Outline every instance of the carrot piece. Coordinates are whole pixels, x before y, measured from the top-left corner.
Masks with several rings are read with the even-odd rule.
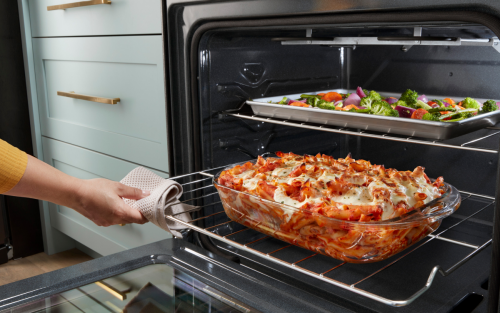
[[[427,104],[431,106],[437,103],[433,101],[428,101]]]
[[[321,98],[324,100],[330,102],[334,102],[342,100],[342,96],[339,93],[335,92],[328,92]]]
[[[347,106],[341,109],[344,111],[349,111],[349,110],[354,108],[355,109],[359,109],[353,104],[349,104],[351,105],[347,105]]]
[[[324,93],[319,93],[316,95],[320,96],[324,96],[326,94]]]
[[[411,116],[412,119],[422,119],[423,115],[429,112],[424,109],[418,109],[416,110],[415,110]]]
[[[453,104],[457,103],[452,99],[450,98],[446,98],[442,100],[446,102],[447,102],[453,105]]]
[[[443,115],[450,113],[452,112],[450,111],[440,111],[440,114]]]
[[[290,106],[305,107],[311,107],[305,103],[301,102],[296,101],[298,102],[293,102],[289,104]]]

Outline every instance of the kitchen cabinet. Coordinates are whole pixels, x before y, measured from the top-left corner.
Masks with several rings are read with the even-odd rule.
[[[164,171],[168,171],[168,154],[163,76],[162,43],[161,36],[122,36],[118,37],[56,38],[33,38],[33,50],[38,102],[40,113],[41,135],[60,140],[96,151]],[[119,103],[109,104],[61,96],[61,92],[73,92],[80,94],[109,99],[119,98]]]
[[[129,171],[138,166],[144,166],[164,177],[169,175],[169,148],[164,73],[161,0],[115,0],[110,4],[101,4],[85,6],[70,4],[61,10],[52,10],[51,6],[67,4],[62,0],[18,0],[25,67],[34,151],[34,155],[67,174],[86,179],[102,177],[117,181],[122,179]],[[71,209],[46,202],[40,202],[45,253],[52,254],[83,245],[99,255],[106,255],[167,238],[172,238],[170,234],[151,224],[99,227],[89,220]]]
[[[122,35],[141,34],[162,34],[161,17],[161,1],[157,0],[121,0],[105,1],[112,4],[100,4],[84,6],[77,6],[83,1],[67,0],[30,0],[28,3],[30,16],[32,36],[37,37],[72,36]],[[71,6],[69,8],[63,9],[55,9],[65,5]]]
[[[136,224],[116,225],[105,227],[98,226],[82,215],[72,209],[51,203],[49,205],[51,226],[102,255],[107,255],[135,247],[173,237],[168,233],[151,223],[141,225]],[[67,174],[83,179],[103,178],[118,181],[138,165],[72,145],[44,137],[42,140],[44,149],[44,158],[45,162]],[[154,170],[157,175],[167,178],[168,174]]]

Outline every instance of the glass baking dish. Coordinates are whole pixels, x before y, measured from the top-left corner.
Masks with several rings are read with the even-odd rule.
[[[381,261],[409,247],[436,230],[440,225],[443,219],[455,212],[461,202],[461,196],[457,189],[446,183],[441,187],[444,191],[441,197],[433,200],[424,206],[392,219],[373,222],[363,222],[342,220],[328,217],[323,215],[262,198],[245,192],[235,190],[222,185],[217,182],[222,170],[214,178],[213,182],[219,193],[225,212],[230,219],[265,234],[297,246],[350,263],[365,263]],[[247,162],[242,162],[228,167],[223,170],[230,169],[237,165],[242,165]]]

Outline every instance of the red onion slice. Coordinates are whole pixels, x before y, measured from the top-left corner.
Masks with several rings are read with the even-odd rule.
[[[361,98],[363,98],[367,96],[364,92],[362,88],[358,86],[356,90],[356,94]]]
[[[399,106],[396,106],[395,109],[396,110],[399,112],[399,116],[401,117],[410,118],[414,111],[416,111],[416,109],[406,107],[397,105]]]
[[[417,100],[420,100],[426,103],[428,102],[428,100],[425,94],[422,95],[417,98]]]
[[[356,93],[352,93],[349,97],[345,99],[344,104],[344,106],[350,105],[351,104],[355,104],[353,105],[359,106],[361,99]]]
[[[398,99],[393,97],[388,97],[390,98],[387,98],[384,100],[390,104],[392,104],[398,101]]]
[[[444,100],[442,100],[443,105],[446,107],[450,106],[451,104],[448,102]]]

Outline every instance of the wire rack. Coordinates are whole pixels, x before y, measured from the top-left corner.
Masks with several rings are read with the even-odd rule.
[[[488,127],[486,133],[472,139],[465,139],[464,141],[462,136],[451,140],[428,140],[420,138],[402,136],[391,134],[387,134],[375,132],[338,127],[327,125],[322,125],[311,123],[275,118],[258,116],[251,113],[245,112],[245,110],[233,110],[222,113],[230,116],[250,120],[288,126],[321,131],[372,138],[425,145],[451,148],[456,149],[475,151],[489,153],[498,153],[498,147],[492,148],[488,148],[473,146],[479,144],[486,139],[496,136],[500,134],[500,128],[496,127]]]
[[[181,182],[185,191],[181,201],[195,206],[191,211],[193,220],[188,223],[176,218],[176,214],[166,217],[189,228],[218,240],[238,249],[268,260],[295,271],[315,278],[354,293],[394,307],[406,306],[415,300],[430,288],[438,272],[443,276],[448,276],[462,265],[486,248],[492,243],[492,239],[487,240],[480,245],[450,238],[445,234],[467,220],[474,220],[475,216],[488,209],[492,210],[495,201],[493,197],[461,191],[462,207],[466,201],[480,200],[481,205],[465,216],[460,216],[459,221],[443,229],[443,226],[416,245],[406,250],[395,259],[372,272],[353,284],[348,284],[326,276],[335,271],[345,270],[346,262],[338,264],[338,261],[328,269],[316,272],[301,266],[304,261],[320,256],[312,252],[307,256],[290,263],[276,256],[277,252],[294,248],[308,251],[283,242],[281,246],[273,251],[265,252],[259,250],[259,244],[272,238],[245,227],[230,220],[225,213],[217,191],[212,182],[214,174],[226,166],[170,178]],[[468,248],[470,252],[464,257],[456,261],[451,267],[444,269],[438,264],[433,267],[424,286],[417,290],[408,298],[401,300],[389,299],[358,287],[360,283],[367,281],[410,255],[430,242],[438,240],[451,245],[457,245]],[[247,234],[254,231],[258,238]],[[210,226],[204,226],[204,222],[210,220]],[[227,227],[234,224],[234,227]]]

